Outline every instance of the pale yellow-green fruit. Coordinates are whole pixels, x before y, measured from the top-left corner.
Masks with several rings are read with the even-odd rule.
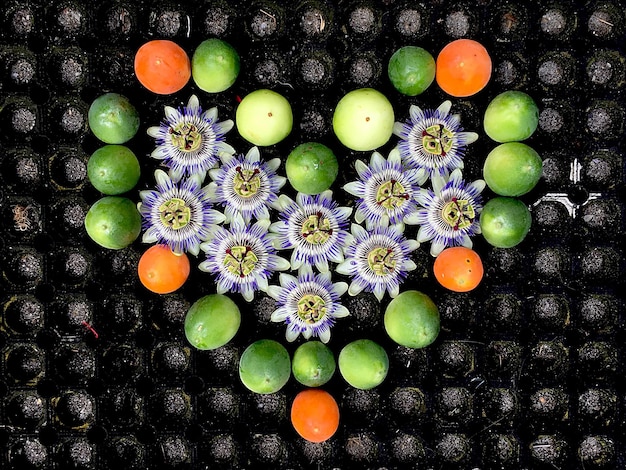
[[[393,108],[388,99],[380,92],[371,88],[362,88],[347,93],[337,104],[333,117],[333,129],[336,135],[343,145],[353,150],[360,151],[368,151],[376,149],[387,143],[392,134],[395,118]]]
[[[292,130],[293,122],[293,115],[291,106],[285,97],[271,90],[265,89],[259,89],[245,96],[239,105],[236,112],[236,126],[239,133],[242,137],[257,146],[268,146],[276,144],[286,138]]]

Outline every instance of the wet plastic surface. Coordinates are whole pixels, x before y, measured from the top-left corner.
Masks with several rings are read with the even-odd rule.
[[[624,410],[624,148],[626,9],[621,1],[560,2],[445,2],[361,1],[333,3],[321,1],[283,2],[101,2],[95,7],[72,1],[8,1],[0,7],[0,122],[1,301],[0,350],[0,468],[32,469],[179,468],[459,468],[612,469],[626,466]],[[100,196],[87,181],[86,161],[100,144],[88,130],[86,114],[90,102],[104,91],[123,93],[138,108],[142,122],[138,135],[128,144],[140,158],[143,175],[137,189],[153,187],[152,140],[144,131],[162,119],[163,105],[182,106],[194,92],[204,107],[217,106],[222,119],[233,118],[238,98],[257,88],[271,87],[288,97],[296,114],[292,135],[278,145],[262,149],[262,158],[285,157],[301,142],[317,140],[331,146],[340,160],[341,174],[332,189],[340,202],[350,203],[341,186],[355,178],[354,158],[369,160],[370,153],[350,152],[339,144],[329,127],[333,108],[345,91],[369,85],[385,93],[393,103],[397,121],[407,119],[409,105],[438,106],[446,97],[435,84],[419,97],[407,99],[393,90],[386,77],[386,61],[397,47],[414,43],[436,55],[446,43],[461,36],[480,40],[491,53],[495,71],[488,87],[473,98],[451,99],[465,129],[481,134],[464,157],[467,179],[479,179],[485,155],[496,145],[482,132],[481,117],[490,99],[507,88],[528,92],[540,106],[539,128],[529,141],[545,161],[541,183],[522,200],[532,208],[533,226],[527,239],[514,249],[493,249],[476,236],[476,248],[485,263],[486,276],[480,288],[466,295],[447,292],[435,283],[427,243],[413,255],[418,266],[402,287],[420,289],[435,299],[442,316],[442,331],[436,343],[422,351],[398,347],[385,335],[381,319],[388,297],[380,305],[371,294],[343,300],[353,315],[337,322],[330,345],[335,354],[349,341],[365,337],[381,342],[390,356],[390,374],[382,385],[366,392],[349,387],[337,373],[326,388],[339,402],[342,418],[338,434],[322,445],[300,440],[289,422],[289,406],[300,387],[293,379],[276,395],[256,395],[246,390],[236,376],[239,356],[251,341],[268,337],[283,342],[291,353],[300,342],[286,344],[283,325],[268,322],[274,300],[259,294],[250,305],[234,294],[243,314],[242,328],[230,344],[213,352],[197,352],[185,341],[182,325],[188,305],[215,288],[212,278],[196,269],[180,292],[163,296],[147,293],[135,274],[138,257],[148,247],[139,241],[121,251],[102,250],[87,237],[82,223],[87,209]],[[214,36],[228,40],[241,55],[242,72],[233,89],[214,95],[199,91],[192,82],[174,96],[155,96],[140,86],[133,75],[133,52],[149,38],[176,40],[190,55],[202,40]],[[250,146],[233,131],[226,138],[240,153]],[[397,140],[394,136],[382,152],[390,150]]]

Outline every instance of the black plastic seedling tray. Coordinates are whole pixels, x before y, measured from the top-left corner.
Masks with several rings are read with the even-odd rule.
[[[0,212],[0,296],[0,469],[180,468],[185,469],[268,468],[477,469],[626,469],[624,409],[624,157],[626,6],[622,1],[338,1],[106,1],[102,2],[5,0],[0,7]],[[101,197],[86,178],[86,159],[100,144],[88,129],[86,113],[91,101],[105,91],[125,94],[141,113],[141,129],[128,144],[141,159],[142,180],[128,196],[139,202],[138,189],[153,188],[156,160],[148,158],[154,144],[145,129],[162,121],[164,105],[183,106],[194,92],[204,107],[218,106],[220,119],[233,119],[238,99],[257,88],[272,88],[289,98],[295,114],[293,133],[281,144],[261,149],[262,158],[286,157],[297,144],[315,140],[331,146],[340,161],[340,174],[332,189],[342,205],[355,203],[341,187],[356,178],[354,159],[369,160],[371,152],[349,152],[334,136],[330,125],[333,107],[349,89],[375,87],[392,100],[397,120],[407,119],[409,106],[436,107],[448,97],[434,84],[418,98],[403,97],[392,88],[386,76],[386,62],[397,47],[416,44],[436,55],[447,42],[462,37],[477,39],[489,49],[495,70],[488,86],[474,97],[451,100],[466,130],[479,132],[479,140],[467,149],[464,174],[467,180],[480,179],[484,158],[495,145],[482,131],[482,116],[490,99],[506,89],[522,90],[531,95],[540,106],[539,129],[528,141],[543,157],[544,171],[540,184],[522,199],[531,209],[534,223],[527,239],[512,249],[493,249],[479,235],[474,242],[487,270],[479,289],[462,295],[446,291],[435,282],[427,242],[412,255],[417,267],[402,286],[427,292],[440,308],[442,332],[434,344],[420,351],[399,347],[386,336],[381,320],[388,297],[380,304],[370,293],[343,300],[352,315],[337,322],[329,345],[335,354],[352,339],[370,338],[384,346],[390,357],[390,373],[383,384],[367,392],[349,387],[337,373],[325,388],[339,401],[342,422],[336,435],[323,444],[306,443],[291,427],[288,408],[301,387],[293,378],[278,394],[254,395],[241,384],[237,371],[239,355],[254,339],[269,338],[283,342],[291,353],[302,340],[286,343],[283,325],[269,322],[274,300],[260,293],[251,304],[232,294],[242,310],[242,327],[232,342],[212,352],[195,351],[185,340],[182,325],[189,304],[216,289],[213,278],[195,268],[203,257],[192,258],[192,275],[180,292],[160,296],[143,289],[136,276],[137,261],[147,246],[139,240],[122,251],[103,250],[88,238],[82,221],[90,205]],[[172,96],[156,96],[139,85],[133,73],[134,52],[148,39],[173,39],[191,55],[197,44],[212,36],[229,41],[241,55],[242,73],[233,88],[218,94],[204,93],[191,83]],[[242,154],[251,147],[233,129],[227,139]],[[395,136],[380,150],[385,156],[397,141]]]

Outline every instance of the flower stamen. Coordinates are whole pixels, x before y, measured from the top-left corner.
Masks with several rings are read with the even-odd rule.
[[[233,274],[242,278],[250,274],[256,266],[259,260],[250,246],[241,246],[237,245],[225,250],[226,254],[223,263],[224,267]]]
[[[202,143],[202,134],[197,127],[197,126],[192,123],[183,121],[174,126],[169,128],[169,132],[171,135],[171,141],[174,146],[183,152],[194,152],[199,149]]]
[[[182,198],[173,198],[168,200],[159,206],[159,218],[164,225],[170,227],[175,230],[179,230],[187,225],[191,219],[191,209]]]
[[[240,166],[237,166],[233,182],[233,189],[235,193],[244,198],[249,198],[257,194],[261,186],[260,170],[257,167],[252,170],[248,169],[244,169]]]
[[[454,143],[454,133],[442,124],[435,124],[425,129],[422,133],[422,143],[424,150],[432,154],[438,155],[445,157],[452,147]]]
[[[463,199],[452,198],[452,200],[444,205],[441,213],[443,220],[455,230],[464,229],[470,227],[474,221],[476,214],[474,208],[470,202],[470,201]]]
[[[396,265],[396,259],[391,248],[377,247],[368,252],[367,259],[369,268],[378,276],[384,276],[394,272]]]
[[[326,304],[320,296],[312,294],[305,294],[299,299],[297,304],[298,310],[298,317],[308,324],[314,324],[321,320],[326,315],[327,311]]]
[[[381,184],[378,189],[376,195],[376,202],[378,206],[382,206],[386,209],[393,210],[401,207],[410,197],[405,190],[404,186],[396,180],[392,179]]]
[[[302,225],[301,234],[306,241],[311,244],[320,245],[326,243],[333,233],[331,226],[330,220],[320,212],[316,212],[318,213],[310,215],[303,221]]]

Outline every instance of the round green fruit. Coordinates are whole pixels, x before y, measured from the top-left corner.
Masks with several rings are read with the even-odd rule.
[[[521,196],[531,191],[537,184],[542,174],[542,160],[538,153],[528,145],[518,142],[507,142],[499,145],[490,152],[486,159],[483,170],[484,179],[491,190],[495,193],[502,196]]]
[[[530,229],[532,221],[532,217],[528,208],[523,202],[516,198],[504,197],[495,197],[487,202],[483,208],[480,217],[480,225],[482,233],[487,242],[496,247],[503,248],[509,248],[517,245],[523,241]]]
[[[140,233],[141,229],[141,217],[134,202],[127,198],[118,196],[105,196],[94,203],[90,208],[85,217],[85,226],[87,233],[93,241],[106,248],[113,249],[122,249],[129,245],[136,240]]]
[[[499,142],[506,142],[521,141],[530,137],[538,127],[539,112],[538,108],[534,100],[527,94],[521,91],[509,90],[498,95],[489,103],[485,112],[483,125],[486,133],[493,140]]]
[[[333,128],[334,132],[343,145],[353,150],[360,151],[369,151],[380,147],[388,141],[392,134],[395,118],[393,108],[388,99],[380,92],[371,88],[362,88],[347,93],[337,104],[333,117]]]
[[[338,174],[339,168],[337,159],[331,149],[321,143],[309,142],[298,146],[288,155],[285,166],[287,177],[293,188],[300,192],[311,195],[320,193],[330,188]]]
[[[199,350],[212,350],[225,345],[234,337],[240,327],[241,315],[238,306],[227,296],[220,294],[210,294],[199,299],[191,306],[185,318],[184,327],[185,335],[190,344]]]
[[[292,371],[296,380],[307,387],[318,387],[323,385],[331,379],[336,369],[336,362],[333,354],[329,347],[319,341],[308,341],[297,348],[294,354],[292,362]]]
[[[255,342],[248,346],[240,358],[239,371],[239,375],[242,382],[248,389],[256,393],[263,394],[268,394],[277,392],[286,384],[291,374],[291,363],[289,354],[285,347],[276,341],[267,339],[263,339]]]
[[[89,126],[95,136],[104,143],[113,144],[123,144],[135,136],[140,124],[139,114],[135,108],[125,96],[115,93],[107,93],[100,96],[93,101],[88,111],[88,120]]]
[[[421,94],[431,85],[435,78],[436,64],[435,60],[431,54],[423,48],[414,46],[406,46],[397,50],[391,57],[388,64],[388,74],[390,81],[395,88],[401,93],[408,96],[415,96]]]
[[[400,345],[410,348],[422,348],[434,343],[440,331],[440,315],[437,307],[427,295],[419,291],[411,290],[401,293],[390,302],[386,309],[384,316],[384,327],[390,338]]]
[[[105,145],[94,152],[91,156],[88,162],[87,169],[88,179],[95,188],[102,193],[108,195],[115,195],[124,193],[134,188],[138,181],[140,176],[140,167],[138,159],[135,155],[128,147],[120,145]]]
[[[238,131],[242,137],[255,145],[262,146],[274,145],[287,137],[292,130],[293,122],[293,116],[291,107],[287,99],[272,90],[262,89],[251,92],[243,98],[236,111],[236,124]]]
[[[197,86],[204,91],[211,93],[216,93],[224,91],[233,85],[237,78],[240,70],[240,58],[237,52],[231,45],[224,41],[216,38],[212,38],[204,41],[197,47],[192,57],[191,66],[192,77]]]
[[[340,372],[347,383],[356,388],[365,390],[373,388],[381,384],[386,377],[389,369],[389,361],[388,356],[384,349],[377,343],[368,339],[360,339],[352,342],[346,345],[340,352],[338,362]]]

